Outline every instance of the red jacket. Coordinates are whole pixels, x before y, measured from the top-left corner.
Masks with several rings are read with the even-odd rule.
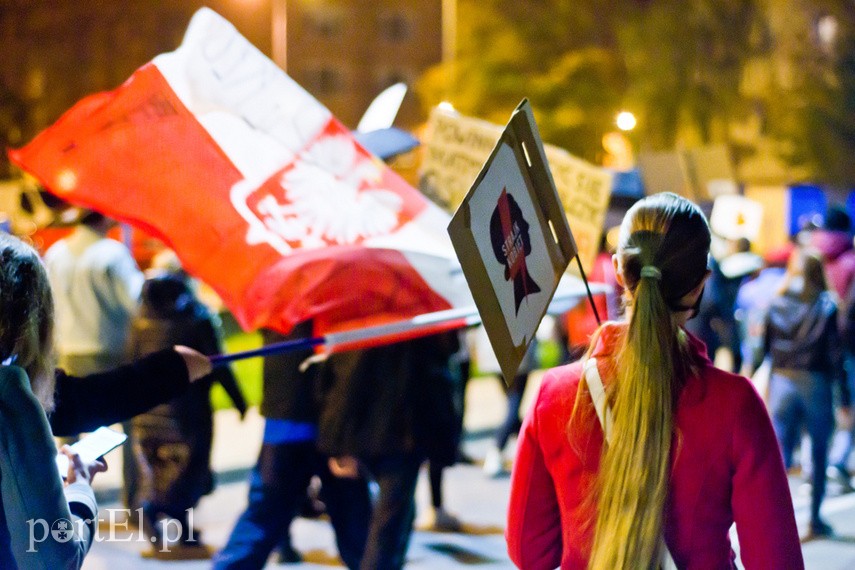
[[[699,375],[688,380],[678,400],[672,459],[670,494],[665,514],[665,540],[678,568],[703,569],[732,568],[734,556],[727,531],[736,522],[742,561],[746,569],[763,568],[775,569],[804,568],[787,479],[776,437],[762,400],[747,379],[713,368],[702,342],[690,336],[692,349],[703,364]],[[581,373],[581,362],[549,370],[521,429],[512,476],[506,537],[511,559],[522,569],[586,568],[592,543],[596,504],[592,499],[604,438],[587,391],[570,426]],[[621,325],[614,324],[605,328],[594,352],[605,385],[613,378],[613,360]]]

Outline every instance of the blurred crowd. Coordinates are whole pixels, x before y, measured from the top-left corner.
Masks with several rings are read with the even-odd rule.
[[[294,517],[328,515],[342,560],[349,568],[402,568],[416,515],[414,497],[418,475],[426,464],[433,505],[423,524],[436,530],[460,531],[463,523],[443,503],[443,469],[459,462],[475,462],[461,450],[466,386],[475,356],[480,373],[496,373],[508,398],[505,417],[495,433],[482,466],[486,477],[507,476],[510,466],[508,450],[521,427],[523,397],[530,374],[540,366],[538,344],[533,342],[516,376],[507,382],[486,360],[473,331],[454,331],[424,338],[317,358],[311,348],[264,357],[261,409],[265,424],[258,460],[250,475],[247,505],[221,551],[211,552],[186,516],[215,485],[209,463],[214,424],[209,392],[215,381],[223,386],[242,418],[248,405],[228,365],[166,390],[162,384],[176,372],[170,368],[136,389],[147,389],[148,401],[132,408],[92,397],[103,406],[126,410],[118,414],[92,413],[90,420],[52,430],[74,442],[74,427],[89,429],[96,420],[122,421],[130,440],[124,449],[124,506],[140,514],[141,530],[152,541],[152,556],[169,551],[172,558],[212,558],[214,568],[261,568],[274,552],[280,561],[300,562],[299,545],[292,545],[289,529]],[[784,247],[758,256],[747,239],[727,240],[713,235],[708,278],[684,328],[704,343],[710,359],[720,367],[751,378],[767,405],[786,468],[803,477],[811,493],[811,532],[819,536],[834,533],[820,515],[827,479],[852,492],[849,466],[855,432],[850,408],[855,372],[855,256],[851,219],[843,207],[832,206],[822,221],[808,224]],[[144,274],[123,244],[106,236],[114,222],[93,212],[82,217],[76,229],[45,252],[44,261],[55,302],[58,366],[68,377],[93,378],[178,345],[208,356],[222,352],[222,331],[218,316],[199,301],[195,283],[167,249]],[[578,360],[601,320],[623,320],[622,288],[615,274],[614,250],[605,234],[591,279],[611,285],[611,292],[597,297],[597,314],[585,302],[554,321],[561,362]],[[288,336],[262,330],[264,344],[313,336],[312,321],[302,322]],[[165,532],[169,524],[179,524],[177,539]],[[107,395],[134,398],[120,390]]]

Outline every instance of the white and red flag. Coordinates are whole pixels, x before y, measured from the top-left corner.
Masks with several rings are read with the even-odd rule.
[[[180,48],[152,59],[116,90],[83,99],[24,148],[9,151],[12,160],[41,180],[45,187],[70,202],[89,207],[142,228],[163,239],[176,251],[187,271],[214,287],[245,330],[267,327],[287,333],[297,322],[313,317],[317,334],[353,329],[473,304],[445,228],[450,217],[358,144],[348,130],[330,112],[246,40],[228,22],[207,8],[195,13]]]

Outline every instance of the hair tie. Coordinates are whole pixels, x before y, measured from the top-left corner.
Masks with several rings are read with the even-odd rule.
[[[646,277],[651,278],[658,280],[656,281],[661,280],[662,275],[660,270],[656,267],[652,265],[646,265],[641,268],[640,275],[641,279]]]

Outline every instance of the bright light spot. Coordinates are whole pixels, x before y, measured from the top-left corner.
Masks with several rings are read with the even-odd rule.
[[[830,52],[836,40],[839,27],[838,21],[833,16],[827,15],[819,19],[816,26],[817,35],[823,48]]]
[[[626,111],[622,111],[617,115],[616,120],[616,124],[618,128],[624,131],[629,131],[633,129],[637,123],[635,116],[630,112]]]
[[[76,189],[78,182],[77,174],[72,170],[66,169],[59,172],[56,178],[57,191],[64,193],[70,192]]]
[[[452,113],[456,112],[455,109],[451,103],[447,101],[443,101],[438,104],[438,106],[439,110]]]

